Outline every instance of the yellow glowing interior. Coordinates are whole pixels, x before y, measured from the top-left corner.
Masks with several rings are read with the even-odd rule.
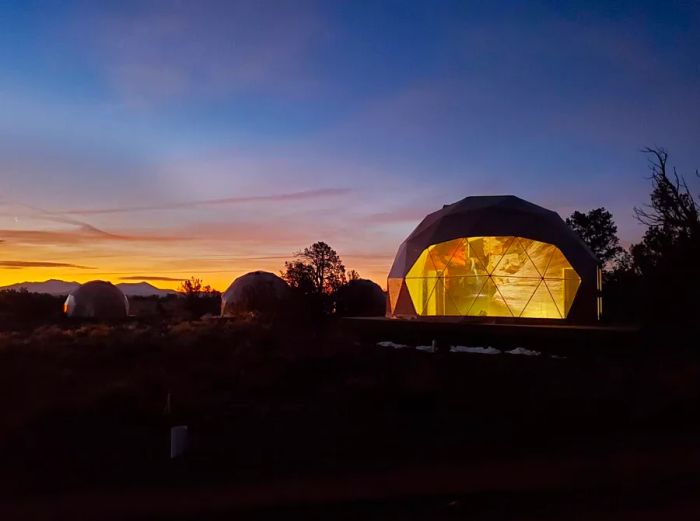
[[[546,318],[562,319],[567,317],[581,281],[579,276],[558,248],[552,244],[511,236],[461,238],[433,245],[424,250],[405,277],[407,287],[417,313],[422,316],[480,316]],[[390,282],[390,298],[393,289]]]

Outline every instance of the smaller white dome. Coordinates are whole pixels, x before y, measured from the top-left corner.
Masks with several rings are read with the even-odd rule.
[[[68,296],[64,304],[64,311],[67,316],[79,318],[114,319],[128,317],[129,306],[128,299],[121,290],[109,282],[98,280],[83,284]]]
[[[272,273],[263,271],[254,271],[236,278],[222,295],[221,316],[228,316],[248,312],[259,312],[268,313],[281,311],[285,301],[289,299],[290,289],[286,282],[278,276]]]

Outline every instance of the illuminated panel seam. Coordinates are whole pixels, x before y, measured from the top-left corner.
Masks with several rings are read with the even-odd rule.
[[[483,316],[563,319],[567,316],[582,280],[563,254],[555,245],[514,236],[486,236],[455,239],[429,246],[422,252],[405,277],[406,285],[417,314],[423,316]],[[390,292],[390,299],[394,299],[395,290]],[[391,309],[395,308],[396,302],[391,301]]]

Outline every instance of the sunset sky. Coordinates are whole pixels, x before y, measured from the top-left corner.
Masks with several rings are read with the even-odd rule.
[[[700,164],[700,12],[698,2],[571,2],[431,2],[299,1],[205,2],[201,0],[176,2],[1,2],[0,17],[0,285],[57,278],[67,280],[147,280],[161,287],[176,287],[180,279],[194,275],[222,290],[241,273],[259,268],[277,272],[293,252],[321,239],[337,249],[347,267],[383,285],[397,247],[426,213],[469,195],[514,194],[566,215],[604,205],[614,213],[624,244],[638,240],[644,229],[633,220],[632,207],[646,203],[650,186],[643,145],[661,145],[670,149],[672,162],[689,177]]]

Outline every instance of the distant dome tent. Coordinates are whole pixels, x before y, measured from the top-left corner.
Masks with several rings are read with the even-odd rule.
[[[428,215],[399,247],[388,278],[388,297],[387,316],[398,318],[439,317],[491,317],[509,320],[554,319],[572,322],[590,322],[599,318],[601,306],[600,295],[601,276],[597,259],[586,245],[566,224],[558,214],[514,196],[478,196],[468,197]]]
[[[335,295],[336,313],[340,315],[349,316],[384,316],[386,307],[386,297],[384,292],[380,286],[372,281],[364,279],[357,279],[350,281],[338,289]]]
[[[262,271],[255,271],[243,275],[235,279],[221,297],[221,316],[229,316],[248,312],[267,313],[282,312],[290,297],[290,289],[285,281],[273,273]]]
[[[64,304],[64,311],[67,316],[78,318],[109,319],[116,319],[128,317],[129,307],[128,299],[121,290],[109,282],[97,280],[83,284],[69,295]]]

